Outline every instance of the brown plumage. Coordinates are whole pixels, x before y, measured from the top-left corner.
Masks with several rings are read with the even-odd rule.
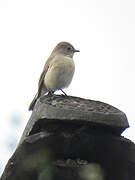
[[[33,110],[34,107],[37,100],[41,95],[46,93],[49,92],[65,88],[66,87],[69,85],[72,79],[74,72],[74,63],[72,58],[74,53],[77,52],[79,52],[79,50],[76,50],[70,43],[66,42],[60,42],[54,49],[49,57],[46,62],[40,77],[38,85],[38,91],[34,98],[29,107],[29,110]]]

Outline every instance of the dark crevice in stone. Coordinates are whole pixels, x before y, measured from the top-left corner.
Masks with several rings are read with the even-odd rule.
[[[34,124],[32,129],[31,130],[29,134],[30,135],[36,134],[36,133],[45,131],[53,133],[59,133],[64,132],[73,133],[77,130],[78,133],[80,130],[80,134],[83,130],[84,131],[89,134],[90,133],[95,132],[101,134],[101,133],[104,134],[119,136],[121,136],[120,135],[124,129],[116,127],[115,128],[107,126],[104,125],[91,122],[83,121],[77,121],[76,123],[76,120],[69,121],[67,120],[62,121],[50,119],[40,119]]]

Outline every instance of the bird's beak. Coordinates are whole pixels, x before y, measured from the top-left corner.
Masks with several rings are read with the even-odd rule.
[[[73,52],[75,53],[76,52],[80,52],[80,50],[78,50],[74,49]]]

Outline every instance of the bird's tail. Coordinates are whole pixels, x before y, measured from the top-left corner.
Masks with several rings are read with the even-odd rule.
[[[34,107],[37,100],[39,96],[38,97],[38,93],[37,93],[34,98],[30,104],[28,109],[29,111],[33,110]]]
[[[39,89],[35,96],[30,104],[28,109],[29,111],[33,110],[35,105],[38,98],[42,96],[48,92],[46,88],[42,89]]]

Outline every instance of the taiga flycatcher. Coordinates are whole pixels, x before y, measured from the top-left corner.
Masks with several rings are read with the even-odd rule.
[[[49,57],[46,62],[40,77],[38,85],[38,91],[34,98],[29,107],[29,110],[33,110],[35,104],[38,98],[44,93],[44,94],[48,92],[48,93],[52,94],[53,93],[57,90],[60,90],[66,95],[62,89],[68,87],[72,80],[74,74],[75,68],[74,62],[73,60],[73,56],[75,52],[79,52],[79,50],[76,50],[70,43],[66,42],[60,42],[54,49]]]

